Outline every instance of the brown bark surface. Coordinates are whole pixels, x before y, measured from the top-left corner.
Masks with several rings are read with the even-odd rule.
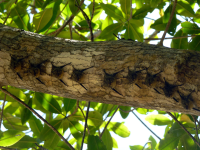
[[[200,80],[200,53],[195,51],[178,50],[160,46],[126,40],[97,42],[86,42],[50,37],[37,34],[6,26],[0,25],[0,82],[1,86],[5,85],[9,85],[20,88],[52,94],[64,97],[82,100],[99,102],[161,110],[175,112],[179,112],[200,115],[200,112],[196,109],[200,109]]]

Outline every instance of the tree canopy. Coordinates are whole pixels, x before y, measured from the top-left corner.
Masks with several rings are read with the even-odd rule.
[[[117,141],[111,136],[110,132],[113,132],[123,138],[128,138],[130,133],[127,127],[121,122],[112,122],[112,118],[118,110],[122,118],[126,119],[129,113],[136,111],[144,115],[149,114],[145,119],[153,125],[166,125],[164,138],[158,144],[151,135],[147,146],[135,145],[130,145],[130,150],[139,149],[151,150],[188,149],[200,150],[199,135],[199,120],[198,116],[189,115],[178,113],[173,113],[157,110],[157,115],[150,114],[155,110],[125,106],[119,106],[112,104],[106,104],[102,103],[81,101],[74,99],[23,89],[19,89],[12,86],[8,85],[2,87],[0,92],[1,104],[1,112],[0,129],[3,123],[6,131],[0,130],[0,149],[35,149],[64,150],[74,149],[81,150],[83,143],[87,145],[87,150],[94,150],[98,149],[107,150],[111,150],[117,147]],[[158,46],[162,46],[165,39],[170,38],[172,39],[170,47],[176,49],[191,50],[196,51],[193,55],[199,56],[200,42],[199,12],[200,0],[106,0],[40,0],[0,0],[0,23],[7,26],[20,29],[19,35],[24,31],[28,31],[36,33],[41,35],[34,35],[39,41],[43,37],[58,37],[71,40],[88,41],[94,42],[99,41],[132,40],[132,41],[148,43],[153,40],[158,40]],[[180,97],[184,99],[183,108],[188,111],[200,111],[196,108],[191,110],[197,102],[193,102],[192,93],[197,93],[195,96],[198,97],[198,87],[196,88],[191,87],[190,93],[186,96],[179,93]],[[8,44],[13,48],[20,47],[13,37],[11,42],[5,38],[1,38],[0,47],[2,52],[7,48],[3,47],[4,43]],[[180,85],[173,86],[164,81],[165,85],[168,89],[167,94],[164,90],[165,96],[170,95],[171,101],[177,101],[177,99],[171,96],[172,89],[176,89]],[[155,31],[150,35],[146,35],[144,25],[146,19],[152,20],[148,28]],[[22,66],[19,62],[20,58],[17,58],[14,69],[20,78],[19,70]],[[70,131],[71,139],[64,138],[66,131]],[[158,19],[150,15],[156,11],[160,14]],[[106,73],[106,81],[111,82],[112,76]],[[35,68],[32,73],[37,77],[40,71]],[[77,71],[77,76],[72,77],[78,81],[81,73]],[[62,70],[57,77],[59,80],[63,74]],[[0,59],[3,59],[5,53],[0,53]],[[170,55],[162,51],[163,55],[167,57]],[[158,33],[162,33],[162,37],[158,39]],[[11,36],[15,33],[5,32]],[[151,79],[149,74],[148,80],[150,84]],[[113,88],[116,93],[120,94],[117,90]],[[45,119],[40,115],[45,114]],[[11,54],[17,53],[11,50]],[[1,37],[5,35],[0,32]],[[161,93],[156,89],[154,90],[158,93]],[[29,130],[33,135],[28,134]],[[0,73],[2,71],[0,63]],[[161,72],[158,72],[153,78]],[[38,82],[42,82],[39,78]],[[104,17],[101,16],[105,13]],[[174,120],[169,117],[170,115]],[[46,57],[44,52],[44,58]]]

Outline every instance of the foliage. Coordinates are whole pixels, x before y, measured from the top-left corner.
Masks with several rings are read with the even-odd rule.
[[[90,40],[88,36],[90,29],[87,21],[82,13],[78,8],[75,0],[2,0],[0,3],[0,23],[4,23],[5,25],[41,34],[69,39],[82,40]],[[159,31],[164,31],[169,21],[174,2],[170,0],[132,0],[133,8],[131,8],[130,0],[112,0],[108,1],[96,0],[95,1],[87,0],[81,7],[90,20],[92,16],[91,26],[94,33],[100,30],[101,34],[99,36],[95,36],[94,41],[99,41],[118,40],[113,34],[117,35],[121,38],[136,40],[140,42],[144,42],[144,23],[146,16],[156,10],[160,12],[160,18],[156,19],[150,26],[150,28]],[[45,148],[51,150],[68,150],[70,149],[52,129],[35,116],[32,112],[9,96],[5,96],[4,92],[0,92],[0,98],[6,101],[3,113],[3,124],[7,131],[0,131],[0,146],[18,149],[32,149]],[[45,115],[47,120],[61,135],[65,135],[68,130],[73,137],[68,141],[76,150],[80,149],[82,137],[84,132],[84,127],[82,124],[85,120],[86,111],[84,111],[86,104],[84,101],[80,102],[76,100],[25,90],[19,89],[10,86],[6,87],[9,92],[17,97],[30,107]],[[122,122],[109,122],[104,120],[113,116],[116,106],[107,104],[91,102],[91,105],[88,118],[88,125],[84,141],[88,150],[95,149],[110,150],[117,147],[117,143],[110,133],[111,131],[124,138],[129,137],[130,133],[129,129]],[[199,8],[200,0],[178,0],[177,6],[167,33],[174,37],[184,36],[186,38],[180,38],[172,39],[171,48],[196,50],[200,50],[199,35],[200,31],[199,22],[200,9],[195,11],[195,6]],[[157,111],[158,115],[147,115],[146,120],[152,124],[160,126],[165,125],[166,129],[164,139],[157,143],[151,135],[146,147],[139,145],[130,145],[130,150],[166,150],[178,148],[179,149],[190,149],[195,150],[200,149],[197,145],[179,125],[168,117],[164,111]],[[197,134],[195,128],[196,121],[191,117],[187,115],[174,113],[178,120],[182,122],[186,129],[197,139]],[[120,106],[120,114],[125,120],[132,108],[125,106]],[[75,16],[70,26],[65,26],[63,30],[57,31],[71,16]],[[152,113],[153,110],[139,108],[135,109],[142,114]],[[102,136],[99,134],[108,122],[108,126]],[[104,11],[106,15],[105,19],[99,18]],[[32,136],[24,134],[31,130]],[[189,35],[197,35],[190,39]]]

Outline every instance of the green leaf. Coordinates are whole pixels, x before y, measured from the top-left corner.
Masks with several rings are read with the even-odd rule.
[[[163,19],[163,23],[168,23],[168,21],[169,21],[172,9],[172,5],[169,5],[165,11],[164,14]]]
[[[37,143],[36,139],[31,137],[27,135],[25,135],[25,136],[21,138],[18,142],[11,146],[10,147],[10,148],[14,148],[18,149],[21,148],[19,149],[26,148],[27,149],[35,146],[35,143]]]
[[[119,10],[116,6],[109,4],[100,3],[100,5],[104,10],[107,15],[114,18],[116,20],[122,22],[125,20],[121,11],[122,10]]]
[[[154,125],[158,125],[162,126],[163,125],[167,125],[173,122],[167,117],[161,114],[158,114],[156,115],[153,114],[148,116],[145,118],[145,120]]]
[[[200,23],[200,10],[199,8],[196,12],[194,19],[195,22]]]
[[[10,14],[12,17],[12,18],[19,28],[22,29],[29,31],[29,16],[26,10],[27,4],[28,3],[25,3],[22,1],[20,2],[15,5],[14,6],[11,10]]]
[[[144,19],[144,18],[147,14],[148,12],[152,12],[154,9],[149,5],[144,5],[139,9],[137,9],[134,13],[132,17],[134,19]]]
[[[40,0],[35,0],[35,4],[37,8],[41,8],[43,4],[44,3]]]
[[[69,30],[65,31],[61,31],[57,36],[58,37],[67,39],[71,39],[70,32]],[[77,34],[76,32],[72,31],[72,36],[74,40],[80,40],[85,41],[88,39],[85,37],[81,36],[81,34]]]
[[[21,89],[14,88],[12,87],[8,87],[7,90],[9,92],[17,97],[21,100],[25,102],[29,102],[26,100],[28,100],[26,96]],[[7,95],[6,101],[7,100],[13,102],[17,101],[15,100],[9,96]]]
[[[34,115],[31,115],[31,118],[29,120],[29,125],[31,129],[31,130],[35,136],[36,135],[38,137],[39,137],[43,128],[43,126],[39,118],[38,120]]]
[[[26,123],[30,118],[32,113],[28,108],[22,108],[21,117],[21,119],[22,125]],[[28,105],[31,109],[32,107],[32,99],[29,99]]]
[[[112,137],[113,143],[113,148],[118,148],[118,145],[116,140]]]
[[[154,25],[153,23],[150,27],[156,30],[160,31],[164,31],[166,27],[166,24],[163,23],[163,21],[162,17],[158,19],[154,22]]]
[[[174,123],[170,130],[166,133],[165,138],[160,141],[160,143],[155,147],[158,148],[160,149],[158,150],[167,150],[171,149],[169,150],[175,149],[178,145],[178,143],[180,139],[183,135],[187,134],[181,127],[178,123]]]
[[[129,113],[130,112],[123,112],[126,111],[130,111],[131,109],[131,107],[129,106],[122,106],[118,107],[120,108],[120,113],[123,119],[126,119],[128,117]]]
[[[46,141],[44,143],[44,147],[48,149],[50,149],[51,147],[51,149],[55,148],[60,140],[60,138],[50,127],[45,124],[45,125],[42,131],[41,130],[40,138],[42,141]],[[61,136],[63,134],[62,121],[63,120],[54,120],[49,123],[52,125],[60,134],[61,132]]]
[[[52,3],[45,8],[45,10],[49,8],[52,8],[53,9],[53,13],[51,18],[47,23],[42,29],[37,32],[40,32],[45,31],[47,29],[53,24],[57,17],[60,11],[60,2],[61,4],[62,0],[56,0],[56,1]]]
[[[45,109],[53,113],[61,114],[62,113],[61,110],[60,106],[56,100],[54,99],[52,95],[48,94],[41,93],[37,92],[35,92],[34,97]]]
[[[70,9],[73,15],[76,15],[78,10],[78,7],[76,6],[77,4],[76,5],[76,0],[68,0],[69,6]],[[77,1],[80,5],[80,0],[78,0]]]
[[[24,131],[29,129],[26,124],[24,125],[22,125],[21,120],[20,118],[12,116],[11,114],[7,113],[3,115],[7,118],[5,119],[4,117],[3,120],[4,118],[3,124],[6,129],[13,129],[21,131]]]
[[[100,113],[97,111],[89,111],[88,117],[87,124],[91,126],[96,126],[96,127],[102,124],[103,120],[103,118],[101,114],[102,113]],[[82,113],[83,112],[78,111],[80,112],[76,112],[72,117],[79,120],[84,121],[85,121],[85,119]],[[83,111],[85,116],[86,116],[86,111]],[[71,116],[70,117],[71,119]]]
[[[183,32],[189,34],[195,34],[200,33],[200,29],[196,24],[188,22],[183,22],[182,24],[181,22],[182,30]]]
[[[4,10],[4,3],[3,1],[0,5],[0,12],[3,12]]]
[[[107,149],[108,150],[112,150],[113,144],[113,140],[109,131],[106,129],[103,134],[101,139],[102,139],[103,142]]]
[[[139,42],[143,42],[143,28],[139,26],[138,27],[137,20],[135,20],[131,19],[128,23],[128,25],[126,27],[125,39],[130,39],[135,40],[136,38]]]
[[[69,148],[69,146],[63,141],[59,141],[59,143],[57,145],[56,150],[71,150],[71,148]]]
[[[193,41],[189,43],[189,45],[188,49],[191,50],[200,51],[200,35],[197,36],[191,40]]]
[[[90,135],[88,137],[88,145],[87,146],[88,150],[107,150],[106,147],[98,136]]]
[[[151,141],[151,143],[152,144],[148,143],[149,147],[152,147],[150,148],[154,150],[157,144],[156,140],[151,136],[149,137],[149,141]]]
[[[110,122],[107,127],[107,129],[112,131],[116,134],[122,137],[129,137],[130,133],[130,132],[126,126],[125,127],[124,123],[114,122]],[[104,124],[107,122],[102,123]]]
[[[2,134],[0,140],[0,146],[10,146],[18,142],[21,138],[25,136],[25,133],[21,132],[22,131],[12,130],[7,130],[7,131],[0,133]]]
[[[76,103],[76,100],[67,98],[64,98],[63,100],[64,106],[66,113],[72,109]]]
[[[188,42],[187,38],[181,38],[179,39],[172,39],[171,46],[171,48],[180,49],[187,49],[188,47]],[[183,36],[187,36],[187,34],[186,33],[182,33],[184,32],[180,29],[174,36],[175,37]]]
[[[63,10],[62,12],[62,15],[64,16],[64,18],[69,18],[71,16],[72,13],[69,7],[69,5],[65,6],[65,4],[61,3],[60,8],[61,10]],[[65,8],[64,8],[65,7]],[[64,10],[63,9],[64,9]]]
[[[42,11],[41,12],[34,15],[33,19],[33,23],[35,26],[36,31],[38,34],[41,30],[45,29],[44,28],[48,23],[51,19],[53,15],[53,9],[51,8],[47,8],[49,9],[46,9]]]
[[[55,132],[47,125],[45,124],[43,129],[40,134],[40,138],[41,140],[45,140],[49,137],[48,136],[54,135]],[[56,129],[59,129],[61,125],[62,121],[63,120],[54,120],[49,123]]]
[[[130,17],[130,13],[131,9],[130,0],[120,0],[120,3],[122,11],[124,12],[127,19]]]
[[[20,109],[20,106],[18,102],[7,102],[4,108],[4,109],[3,113],[7,114],[6,113],[12,114],[16,112],[16,111]]]
[[[143,150],[143,146],[139,145],[133,145],[135,146],[130,146],[130,149],[133,150]]]
[[[108,16],[103,20],[102,24],[102,28],[101,29],[103,30],[108,26],[114,23],[113,22],[113,21],[111,17],[109,16]]]
[[[183,135],[180,139],[178,146],[178,150],[200,150],[199,146],[198,146],[188,134],[184,134],[186,135]]]
[[[84,20],[80,22],[79,21],[78,25],[75,26],[76,29],[81,32],[89,32],[89,29],[88,24],[86,20]],[[96,23],[91,22],[91,25],[92,29],[95,29],[99,26],[95,24]]]
[[[44,10],[46,6],[50,4],[53,0],[47,0],[43,3],[42,7]]]
[[[179,14],[187,17],[194,17],[195,16],[194,13],[195,15],[194,11],[191,6],[187,1],[183,0],[181,1],[177,1],[176,10]]]
[[[136,109],[138,113],[146,115],[148,111],[148,109],[142,108],[138,108]]]
[[[99,37],[101,39],[111,40],[114,36],[113,33],[116,35],[118,34],[118,32],[122,30],[123,24],[121,23],[115,23],[113,24],[112,24],[106,27],[101,33]]]
[[[94,11],[95,9],[94,14],[92,20],[92,21],[96,23],[97,19],[98,21],[100,17],[102,12],[103,12],[103,11],[102,7],[101,7],[99,2],[95,1],[95,2],[94,6],[95,4]],[[93,2],[91,2],[89,6],[88,6],[90,14],[90,17],[93,12]]]
[[[109,111],[110,111],[113,106],[112,104],[108,104],[102,103],[98,105],[98,111],[103,115],[107,113]]]
[[[79,123],[80,122],[74,121],[69,121],[69,123],[70,131],[74,138],[78,141],[82,140],[83,133],[84,129],[84,126]],[[84,139],[85,144],[86,143],[86,139]]]

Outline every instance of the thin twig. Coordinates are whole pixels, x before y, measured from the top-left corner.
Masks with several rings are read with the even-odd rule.
[[[112,110],[113,109],[115,105],[113,105],[110,110],[109,112],[103,121],[105,121],[110,114],[111,114]]]
[[[69,18],[60,28],[53,32],[49,34],[51,36],[52,35],[57,36],[66,26],[67,25],[73,20],[75,16],[72,14]],[[84,0],[81,0],[80,5],[81,6],[83,4]],[[77,13],[79,10],[78,8]],[[55,34],[56,35],[54,35],[54,34]]]
[[[133,110],[132,112],[143,125],[153,134],[160,140],[162,139],[157,135],[144,123],[134,112]]]
[[[1,126],[3,117],[3,113],[6,100],[6,94],[5,94],[3,103],[2,108],[1,114],[0,127],[0,132],[1,130]],[[7,85],[6,88],[7,90]]]
[[[152,143],[153,142],[149,141],[145,143],[145,145],[144,145],[142,150],[144,150],[146,145],[148,144],[149,142],[151,145],[151,150],[152,150]]]
[[[59,132],[50,124],[41,116],[33,109],[27,105],[27,104],[22,101],[17,97],[13,95],[6,90],[1,87],[0,86],[0,90],[4,93],[8,95],[20,103],[28,109],[33,113],[45,123],[60,137],[70,148],[71,150],[75,150],[72,146]]]
[[[164,32],[160,42],[161,43],[157,44],[163,46],[163,42],[165,38],[167,32],[169,28],[174,15],[177,2],[177,0],[174,0],[174,2],[171,14],[170,13],[170,17]]]
[[[3,24],[4,26],[6,22],[10,15],[11,11],[7,14],[7,16],[5,20],[4,20]]]
[[[105,126],[103,131],[102,132],[99,136],[99,138],[101,138],[107,127],[113,117],[117,111],[119,107],[120,106],[118,106],[113,114]]]
[[[69,24],[70,37],[70,39],[73,39],[72,28],[71,21]]]
[[[66,139],[66,140],[70,140],[69,139],[71,135],[71,132]]]
[[[168,37],[164,39],[178,39],[192,37],[196,37],[198,35],[193,35],[189,36],[184,36],[172,37]],[[161,38],[146,38],[148,39],[143,39],[146,40],[161,40]]]
[[[86,131],[87,123],[88,116],[89,112],[90,104],[90,100],[88,103],[86,115],[85,122],[84,130],[83,134],[81,147],[80,150],[82,150],[83,149],[83,145]]]
[[[171,116],[181,127],[193,140],[200,148],[200,144],[198,142],[188,131],[177,119],[176,117],[169,112],[166,113]]]
[[[47,33],[51,28],[55,22],[59,17],[61,13],[62,13],[66,6],[67,6],[68,2],[66,2],[65,6],[63,8],[60,12],[58,16],[56,18],[52,24],[47,30],[44,34],[45,36]]]
[[[85,121],[86,119],[86,118],[83,111],[79,105],[78,106],[79,110],[80,109],[82,114],[84,118]],[[87,125],[88,133],[89,135],[89,129]]]
[[[154,39],[154,38],[160,31],[155,30],[149,37],[148,39],[144,39],[145,41],[145,43],[150,43],[148,42],[152,39]],[[165,39],[166,39],[166,38],[165,37]]]
[[[91,39],[92,43],[94,40],[93,32],[92,29],[93,31],[91,24],[92,21],[91,21],[87,15],[82,9],[79,4],[77,0],[75,0],[77,5],[76,5],[80,10],[82,13],[84,17],[87,22],[89,29],[90,29]]]
[[[196,118],[192,115],[191,115],[194,121],[196,130],[196,133],[198,144],[199,142],[198,130],[196,122]]]

